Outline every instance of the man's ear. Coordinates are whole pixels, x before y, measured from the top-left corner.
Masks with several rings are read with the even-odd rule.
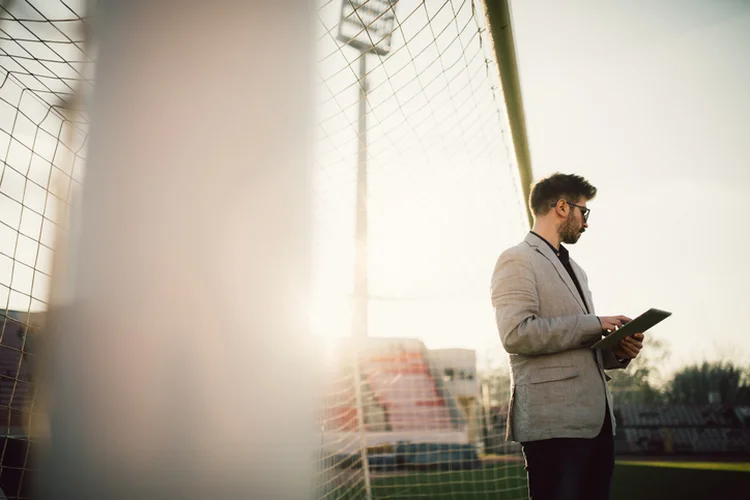
[[[558,200],[555,206],[555,211],[562,216],[566,216],[566,210],[567,204],[562,200]]]

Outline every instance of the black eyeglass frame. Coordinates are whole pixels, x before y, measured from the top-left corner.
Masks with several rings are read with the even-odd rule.
[[[568,204],[575,207],[578,207],[581,211],[584,223],[585,222],[587,222],[589,215],[591,210],[587,207],[582,206],[571,202],[566,200],[562,200],[564,201]],[[551,207],[556,207],[557,203],[551,205]]]

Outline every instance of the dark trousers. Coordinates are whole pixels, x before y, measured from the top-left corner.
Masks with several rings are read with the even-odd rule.
[[[612,423],[607,409],[604,424],[598,436],[592,439],[570,438],[556,438],[522,443],[528,480],[529,496],[531,500],[609,500],[611,481],[614,466],[614,440],[612,434]]]

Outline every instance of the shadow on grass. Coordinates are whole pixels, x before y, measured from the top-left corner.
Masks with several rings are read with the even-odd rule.
[[[726,470],[702,468],[668,467],[649,465],[618,464],[614,471],[611,500],[657,500],[674,499],[678,500],[707,499],[750,499],[750,472],[733,470]]]

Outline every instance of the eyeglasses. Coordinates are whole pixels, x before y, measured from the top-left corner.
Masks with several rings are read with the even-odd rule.
[[[590,209],[586,207],[567,201],[565,202],[569,204],[570,205],[576,207],[578,207],[581,211],[584,223],[585,222],[587,222],[590,213]],[[551,207],[555,207],[557,205],[556,203],[551,205]]]

